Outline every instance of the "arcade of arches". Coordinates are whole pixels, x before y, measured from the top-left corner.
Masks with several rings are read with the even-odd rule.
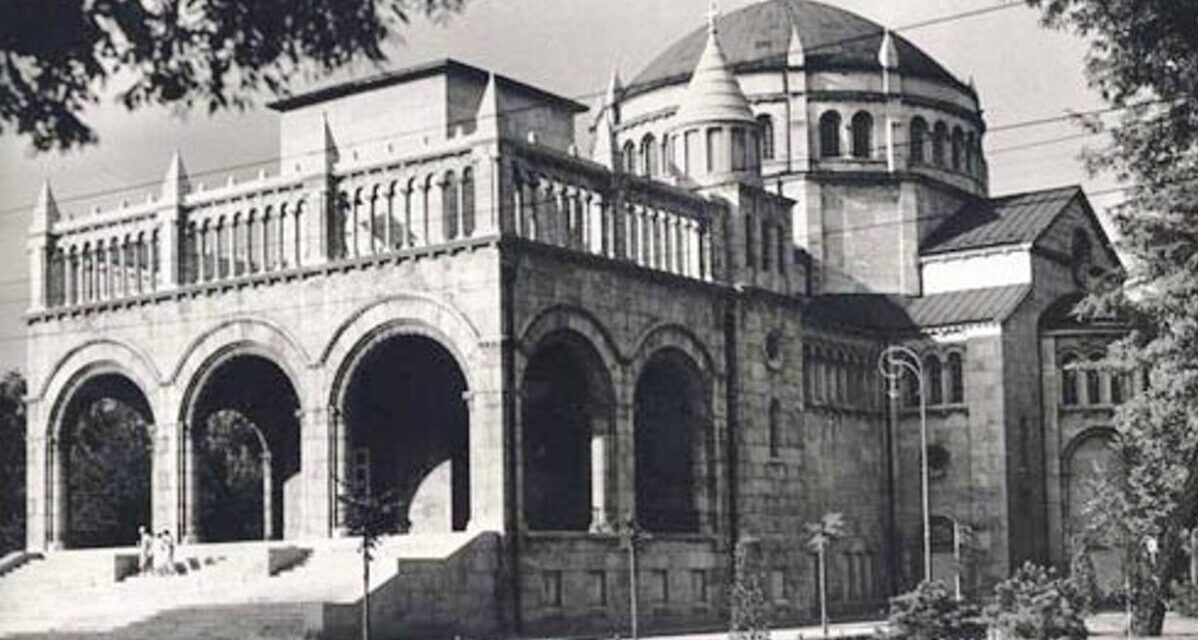
[[[59,434],[49,452],[47,541],[52,545],[75,547],[134,544],[139,524],[172,529],[183,541],[204,542],[293,539],[322,529],[304,518],[328,517],[327,531],[345,534],[349,516],[334,496],[357,483],[375,496],[388,496],[398,506],[386,530],[400,534],[467,530],[477,494],[471,487],[471,392],[459,357],[437,338],[401,333],[370,337],[346,358],[329,425],[329,471],[305,470],[304,399],[292,372],[266,351],[234,347],[199,368],[183,401],[180,425],[155,435],[155,415],[146,392],[131,378],[115,371],[92,374],[67,391],[57,422]],[[710,396],[705,375],[687,353],[667,347],[646,358],[627,390],[619,392],[610,366],[586,337],[560,330],[541,339],[532,350],[518,385],[519,501],[524,527],[539,531],[608,531],[630,517],[646,530],[671,534],[701,531],[705,501],[714,494],[710,446]],[[324,477],[331,487],[328,516],[305,514],[311,477]],[[154,465],[176,466],[178,483]],[[619,426],[620,398],[625,398],[627,425]]]

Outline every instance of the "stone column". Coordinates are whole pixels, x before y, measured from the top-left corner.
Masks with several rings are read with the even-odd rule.
[[[591,418],[590,422],[591,434],[591,531],[596,533],[611,532],[619,519],[616,511],[615,491],[617,483],[613,481],[617,471],[613,462],[616,458],[613,443],[613,427],[610,415],[599,415]]]
[[[273,506],[273,473],[271,452],[266,448],[264,443],[260,462],[262,469],[263,511],[263,537],[266,541],[275,539],[276,533],[274,529]]]
[[[632,402],[634,381],[625,381],[625,398],[618,400],[615,410],[614,441],[612,460],[614,468],[610,477],[613,484],[614,508],[617,512],[611,516],[620,521],[636,514],[634,414],[634,408]],[[621,381],[612,381],[619,385]]]
[[[180,430],[181,435],[178,444],[181,448],[182,462],[180,466],[180,482],[182,511],[180,539],[185,543],[192,544],[202,541],[201,520],[201,498],[198,448],[196,440],[196,430],[191,423],[183,423]]]
[[[470,510],[469,531],[504,531],[505,506],[506,449],[504,439],[503,396],[496,388],[486,388],[470,393],[466,398],[469,420]],[[480,370],[478,378],[484,379],[488,377],[488,369]],[[495,378],[500,375],[495,367]]]
[[[25,480],[27,489],[26,494],[26,548],[32,550],[45,548],[48,539],[47,516],[50,500],[47,489],[46,475],[49,468],[48,441],[44,436],[44,425],[38,420],[40,414],[35,403],[30,403],[27,414],[26,443],[26,461]]]
[[[348,518],[348,507],[338,497],[344,494],[349,488],[352,450],[350,438],[348,421],[344,413],[338,407],[330,406],[327,410],[327,433],[330,450],[328,467],[329,473],[328,484],[330,512],[333,524],[333,537],[344,537],[349,535]]]
[[[54,435],[49,442],[48,449],[50,456],[50,462],[49,466],[51,477],[50,496],[51,522],[47,548],[56,550],[65,548],[67,541],[67,533],[69,526],[69,510],[68,479],[69,457],[68,445],[60,436]]]

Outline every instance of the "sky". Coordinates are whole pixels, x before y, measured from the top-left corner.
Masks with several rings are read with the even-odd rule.
[[[1103,108],[1102,100],[1086,85],[1082,65],[1087,43],[1069,34],[1046,29],[1038,23],[1039,13],[1016,2],[1012,7],[911,29],[905,26],[1011,3],[1006,0],[823,0],[896,29],[962,79],[974,79],[990,131],[985,140],[993,195],[1071,184],[1083,184],[1099,212],[1119,199],[1120,193],[1102,193],[1115,183],[1108,176],[1088,177],[1078,157],[1083,147],[1102,140],[1082,137],[1077,125],[1067,120],[1004,130],[1005,125]],[[278,133],[274,113],[260,105],[243,113],[176,113],[158,108],[129,112],[109,99],[84,113],[101,141],[80,151],[35,153],[28,141],[8,133],[0,135],[0,371],[22,367],[25,359],[24,313],[28,305],[28,263],[25,247],[30,212],[43,179],[49,179],[62,211],[87,211],[97,204],[111,206],[122,200],[139,202],[157,188],[173,152],[178,149],[189,172],[208,185],[223,182],[222,167],[269,159],[277,153]],[[604,89],[613,68],[627,81],[671,42],[704,23],[709,0],[467,0],[465,11],[441,25],[417,18],[387,50],[390,58],[383,64],[360,63],[334,79],[361,77],[449,56],[508,75],[588,104]],[[718,10],[726,12],[751,4],[753,0],[721,0]],[[294,87],[296,91],[333,79],[304,79]]]

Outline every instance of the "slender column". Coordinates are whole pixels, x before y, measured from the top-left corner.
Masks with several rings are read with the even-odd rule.
[[[69,512],[68,477],[69,458],[68,445],[64,439],[56,435],[49,439],[47,448],[51,480],[50,495],[50,533],[48,543],[48,549],[64,549],[67,543],[67,533],[69,525]]]
[[[274,529],[273,506],[273,491],[272,458],[271,452],[264,445],[261,458],[262,487],[263,495],[263,537],[266,541],[275,539],[277,533]]]
[[[337,498],[348,490],[352,448],[350,443],[348,421],[344,413],[338,407],[328,407],[332,453],[332,467],[330,492],[333,503],[334,525],[334,536],[343,537],[349,534],[347,505]]]
[[[591,421],[591,515],[591,532],[608,532],[613,530],[616,519],[611,509],[613,490],[611,479],[615,471],[610,462],[613,458],[612,447],[611,425],[605,416],[596,416]]]
[[[201,540],[200,478],[198,462],[198,455],[195,429],[191,423],[183,423],[181,430],[181,440],[179,444],[182,450],[181,488],[183,492],[182,507],[183,515],[181,525],[182,531],[180,537],[183,542],[193,544]]]

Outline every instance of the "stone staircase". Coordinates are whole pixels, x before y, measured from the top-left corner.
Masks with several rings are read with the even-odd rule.
[[[306,603],[327,603],[331,606],[350,606],[362,597],[361,562],[356,539],[336,539],[290,543],[236,543],[181,546],[176,552],[177,575],[131,576],[118,580],[120,556],[136,555],[134,548],[57,551],[29,560],[0,578],[0,637],[120,638],[302,638]],[[384,539],[377,549],[371,571],[372,592],[394,582],[402,564],[408,561],[445,560],[471,541],[469,533],[397,536]]]

